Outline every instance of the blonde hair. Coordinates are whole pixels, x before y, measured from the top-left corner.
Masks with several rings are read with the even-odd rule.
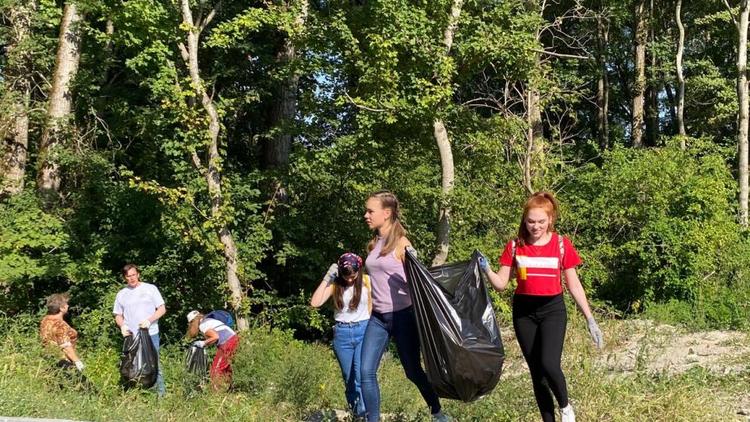
[[[528,198],[523,208],[523,212],[518,233],[518,245],[522,246],[527,243],[531,236],[526,226],[525,222],[529,212],[532,209],[539,208],[544,210],[550,219],[548,230],[550,232],[555,232],[554,225],[558,217],[559,211],[559,205],[552,193],[543,191],[541,192],[536,192]]]
[[[369,196],[368,200],[374,198],[379,200],[382,208],[391,210],[391,215],[389,220],[391,223],[391,229],[386,236],[383,247],[379,256],[384,256],[394,251],[399,241],[407,235],[407,232],[400,220],[400,206],[397,198],[391,191],[383,190],[374,193]],[[368,253],[373,250],[378,239],[376,231],[373,237],[368,244],[367,249]]]

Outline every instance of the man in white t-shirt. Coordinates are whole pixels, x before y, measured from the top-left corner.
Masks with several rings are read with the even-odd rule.
[[[160,343],[158,321],[166,312],[165,303],[157,287],[151,284],[140,281],[140,274],[137,266],[133,264],[126,264],[121,271],[128,286],[120,290],[116,296],[113,311],[116,323],[120,328],[123,337],[127,337],[140,328],[148,328],[149,334],[157,352],[158,359]],[[157,393],[161,398],[165,393],[165,386],[161,369],[161,365],[159,365],[156,385]]]

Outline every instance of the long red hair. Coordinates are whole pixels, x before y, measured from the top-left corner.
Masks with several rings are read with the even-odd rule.
[[[549,192],[542,191],[535,193],[528,198],[523,208],[523,212],[518,232],[518,239],[517,237],[518,246],[522,246],[529,242],[530,236],[525,221],[531,209],[539,208],[544,210],[550,219],[548,230],[550,232],[555,232],[554,225],[558,217],[559,209],[558,203],[553,194]]]

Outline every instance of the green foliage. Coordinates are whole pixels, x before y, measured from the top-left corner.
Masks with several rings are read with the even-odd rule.
[[[748,255],[742,252],[748,245],[748,240],[735,221],[734,184],[723,154],[698,148],[685,151],[670,147],[657,150],[631,150],[619,148],[605,154],[601,169],[591,166],[581,171],[567,190],[564,198],[568,215],[561,223],[580,248],[586,265],[581,272],[586,283],[595,288],[598,296],[624,311],[639,312],[657,304],[685,301],[685,306],[695,307],[702,319],[686,318],[681,322],[720,326],[741,326],[748,310],[742,287],[747,279]],[[683,312],[677,312],[675,316],[689,316]]]
[[[495,261],[506,241],[515,235],[525,196],[522,166],[529,152],[526,94],[531,88],[541,95],[544,159],[535,160],[536,186],[558,192],[563,207],[560,230],[571,236],[585,258],[581,273],[595,303],[622,314],[641,312],[702,327],[746,327],[748,313],[747,234],[735,223],[736,193],[733,177],[736,116],[734,29],[721,2],[684,2],[683,13],[688,30],[685,57],[687,125],[691,150],[683,153],[674,148],[674,31],[670,6],[654,10],[648,83],[655,93],[658,149],[639,151],[617,149],[601,154],[594,141],[598,110],[591,103],[602,68],[609,78],[610,144],[629,144],[633,80],[631,7],[622,2],[548,2],[545,11],[529,1],[464,0],[450,53],[444,50],[451,0],[368,2],[224,2],[200,36],[198,71],[220,117],[219,147],[223,202],[213,215],[207,184],[193,157],[206,164],[207,120],[179,49],[187,35],[179,7],[152,0],[78,2],[84,14],[81,64],[73,85],[74,115],[60,156],[63,178],[60,203],[44,210],[34,197],[38,144],[43,128],[62,10],[59,1],[39,0],[31,20],[31,37],[0,57],[0,132],[6,135],[18,108],[14,69],[23,64],[32,83],[26,193],[0,200],[0,310],[7,313],[38,312],[47,293],[71,291],[74,319],[87,346],[112,347],[118,342],[110,312],[114,295],[122,285],[118,271],[126,261],[140,264],[145,280],[160,287],[169,311],[160,323],[167,343],[175,343],[182,335],[186,310],[228,308],[225,257],[215,232],[226,225],[237,243],[240,281],[248,296],[244,305],[255,323],[294,330],[298,337],[322,339],[328,331],[329,315],[307,307],[307,298],[327,266],[345,250],[363,254],[371,234],[362,222],[362,206],[369,192],[386,188],[398,194],[411,241],[428,261],[434,252],[439,208],[447,203],[452,208],[450,261],[463,260],[478,248]],[[431,124],[442,118],[450,135],[456,178],[451,195],[441,194],[441,165]],[[289,167],[265,168],[263,146],[283,133],[294,137]],[[13,45],[11,12],[28,1],[1,0],[0,42]],[[595,46],[597,12],[606,16],[609,45]],[[282,122],[272,118],[292,95],[295,117]],[[218,2],[191,2],[195,16],[206,16]],[[509,315],[508,292],[493,297],[504,319]],[[279,89],[292,82],[298,85],[289,92]]]
[[[38,201],[33,194],[22,194],[0,203],[0,270],[0,287],[4,292],[0,301],[0,307],[8,313],[26,309],[33,309],[45,295],[53,293],[56,286],[63,286],[67,277],[73,270],[74,265],[67,250],[71,247],[69,236],[65,229],[63,219],[42,210]]]

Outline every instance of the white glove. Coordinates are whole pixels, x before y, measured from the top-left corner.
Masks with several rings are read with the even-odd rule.
[[[193,347],[194,346],[202,348],[205,347],[205,341],[198,340],[200,341],[196,341],[193,343]]]
[[[324,277],[324,279],[328,281],[329,283],[333,283],[338,275],[338,267],[337,263],[332,263]]]
[[[404,249],[409,252],[416,258],[418,258],[418,253],[412,246],[408,246]]]
[[[146,329],[150,327],[151,323],[151,321],[147,319],[145,319],[139,323],[139,328],[146,328]]]
[[[79,361],[75,361],[74,363],[76,367],[79,372],[83,370],[85,367],[85,366],[82,361],[78,360]]]
[[[596,346],[600,349],[604,347],[603,335],[596,322],[593,316],[587,319],[589,333]]]
[[[125,326],[124,324],[120,327],[122,336],[125,337],[129,336],[132,334],[126,325]]]

